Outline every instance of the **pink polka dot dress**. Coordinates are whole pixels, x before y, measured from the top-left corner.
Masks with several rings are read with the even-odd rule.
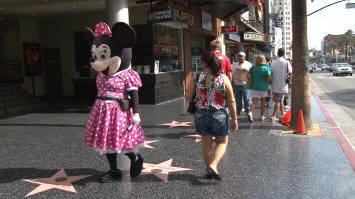
[[[86,127],[85,142],[88,146],[94,148],[102,154],[109,153],[120,153],[137,152],[139,148],[143,147],[144,143],[146,139],[143,131],[141,125],[134,125],[132,129],[128,132],[128,128],[133,122],[133,111],[132,109],[124,111],[117,102],[103,100],[97,99],[94,104],[91,110]],[[109,76],[105,76],[98,73],[96,82],[98,91],[98,97],[112,97],[120,99],[126,98],[128,94],[128,91],[135,90],[142,86],[142,84],[138,73],[131,69],[127,69]]]

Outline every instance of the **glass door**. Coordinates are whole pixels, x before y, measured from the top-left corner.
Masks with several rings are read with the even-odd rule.
[[[192,74],[202,71],[201,60],[203,52],[203,49],[205,49],[205,39],[202,37],[191,37],[191,68]]]

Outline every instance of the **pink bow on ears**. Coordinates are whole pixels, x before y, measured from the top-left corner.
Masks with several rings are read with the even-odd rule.
[[[95,28],[95,37],[100,37],[98,36],[106,35],[110,37],[112,37],[112,34],[110,28],[106,23],[102,22],[101,22],[97,24]]]

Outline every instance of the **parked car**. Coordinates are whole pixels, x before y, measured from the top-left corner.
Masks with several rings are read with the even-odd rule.
[[[328,71],[330,68],[330,66],[326,64],[322,64],[321,66],[321,70],[323,70]]]
[[[342,74],[348,75],[352,76],[352,72],[353,72],[352,68],[349,64],[345,63],[337,63],[336,66],[333,71],[333,76],[338,76]]]

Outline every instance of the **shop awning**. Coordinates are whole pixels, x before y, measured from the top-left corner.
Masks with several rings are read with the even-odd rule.
[[[192,3],[196,6],[218,18],[224,19],[230,16],[236,12],[242,10],[240,9],[246,8],[250,1],[251,0],[191,0],[191,4]]]

